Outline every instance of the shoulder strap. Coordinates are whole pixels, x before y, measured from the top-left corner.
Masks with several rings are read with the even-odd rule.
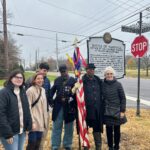
[[[41,93],[42,89],[40,87],[40,93],[37,99],[32,103],[31,108],[33,108],[38,102],[41,96]]]

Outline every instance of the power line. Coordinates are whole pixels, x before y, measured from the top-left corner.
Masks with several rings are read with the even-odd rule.
[[[116,11],[116,10],[120,8],[120,6],[117,6],[117,7],[111,10],[107,11],[106,12],[107,8],[107,7],[103,10],[105,11],[101,11],[103,12],[99,14],[101,14],[97,19],[100,21],[97,23],[98,22],[95,22],[91,21],[87,23],[82,24],[79,28],[76,29],[79,31],[83,30],[81,29],[88,30],[86,28],[88,27],[94,25],[92,24],[99,24],[99,23],[100,22],[104,22],[106,20],[109,20],[105,18],[105,20],[102,18],[104,18],[105,14],[103,13],[111,14]],[[101,18],[104,20],[104,21],[101,20]],[[125,1],[127,2],[130,0]],[[118,14],[120,15],[119,12]],[[111,19],[113,18],[112,16]],[[91,28],[92,27],[90,27],[90,28]],[[75,29],[75,31],[76,31],[76,30]]]
[[[37,0],[40,2],[53,7],[57,8],[57,9],[65,11],[78,16],[83,17],[87,19],[88,19],[95,21],[99,21],[97,19],[93,19],[93,17],[89,17],[87,16],[76,12],[62,7],[60,7],[53,3],[44,1],[42,0]]]
[[[98,23],[90,22],[92,23],[87,24],[89,25],[82,26],[83,29],[88,31],[89,33],[89,29],[93,29],[94,27],[98,27],[96,26],[100,24]],[[114,17],[112,16],[106,18],[106,16],[104,19],[104,16],[101,16],[102,19],[98,19],[103,23],[105,23],[109,21],[110,23],[110,19],[111,21]],[[121,6],[129,1],[131,0],[129,0],[125,2],[124,3],[119,5],[118,7],[113,9],[113,11],[110,11],[108,12],[112,14],[114,11],[115,13],[115,10],[120,8],[120,6]],[[118,12],[118,13],[114,15],[115,17],[118,16],[123,12],[122,11]],[[136,11],[131,12],[133,13]],[[146,5],[145,5],[146,7],[148,6]],[[129,6],[128,8],[130,8]],[[126,11],[128,11],[127,9]],[[130,12],[129,14],[131,14]],[[122,17],[121,18],[122,20]],[[95,25],[92,25],[93,24]]]
[[[93,35],[88,36],[90,37],[94,36],[94,35],[99,33],[112,27],[122,22],[123,22],[128,19],[138,14],[140,14],[138,13],[140,12],[136,13],[122,20],[117,23],[112,25],[97,32],[92,34]],[[66,49],[73,46],[74,45],[69,45],[63,48],[60,49]],[[128,25],[134,22],[140,20],[138,19],[135,20],[131,22],[126,24],[127,25]],[[78,42],[80,43],[87,39],[88,38],[83,38],[85,39],[82,39]],[[122,27],[119,27],[115,29],[110,32],[113,32],[121,28]],[[61,52],[66,52],[67,50],[63,51]],[[143,16],[145,17],[148,15]],[[144,8],[143,12],[145,10]]]
[[[35,38],[33,37],[37,38],[48,39],[55,41],[56,41],[56,39],[48,37],[36,35],[28,34],[19,33],[13,32],[8,32],[19,36],[27,36]],[[64,40],[60,40],[58,39],[59,42],[70,42],[72,41]],[[3,31],[0,31],[1,34]]]
[[[7,25],[18,27],[32,29],[37,30],[50,32],[63,34],[68,35],[74,36],[87,37],[87,36],[79,34],[71,33],[59,31],[54,30],[46,29],[35,27],[23,25],[14,24],[10,23],[7,23]]]
[[[114,2],[110,0],[105,0],[112,4],[115,5],[115,6],[118,5],[119,7],[121,7],[126,10],[128,9],[122,6],[124,4],[124,2],[122,2],[121,0],[117,0],[116,2]],[[127,6],[132,7],[132,9],[135,8],[137,9],[135,6],[131,5],[128,4],[128,3],[125,3]],[[121,4],[117,4],[116,2],[121,2]],[[131,2],[131,0],[129,2]],[[128,10],[129,10],[129,9]]]
[[[138,12],[132,15],[127,17],[128,18],[122,18],[124,19],[120,20],[117,22],[111,25],[96,32],[90,35],[89,37],[93,36],[108,29],[112,27],[117,25],[118,24],[127,20],[133,17],[138,14],[140,13]],[[86,39],[88,38],[84,38],[79,41],[81,42]],[[144,9],[139,12],[142,12],[147,9],[145,7]],[[138,11],[137,9],[135,12]],[[149,2],[149,4],[150,4],[150,3]],[[146,4],[146,6],[147,6],[147,5]]]

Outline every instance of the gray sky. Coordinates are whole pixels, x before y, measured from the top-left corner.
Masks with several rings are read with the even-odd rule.
[[[69,45],[71,45],[76,37],[80,40],[85,38],[84,36],[91,36],[89,35],[98,36],[102,36],[106,31],[111,33],[112,37],[125,41],[126,49],[129,50],[133,39],[138,35],[129,33],[121,32],[121,29],[116,30],[116,29],[133,21],[134,20],[139,18],[139,15],[128,19],[124,22],[118,23],[119,21],[132,15],[149,6],[150,8],[150,4],[149,0],[54,0],[6,0],[7,4],[7,11],[12,14],[12,17],[8,19],[8,23],[25,26],[33,27],[41,29],[45,29],[53,31],[59,31],[57,32],[59,42],[58,43],[59,53],[60,51],[59,57],[66,57],[66,53],[69,53],[71,57],[73,53],[73,47]],[[30,61],[34,63],[35,57],[35,50],[39,48],[39,53],[40,57],[55,57],[56,40],[56,32],[45,31],[35,30],[27,28],[23,28],[16,26],[12,26],[8,25],[8,29],[12,36],[16,41],[18,46],[21,46],[22,52],[20,57],[26,60],[26,65],[28,65]],[[80,48],[81,52],[85,58],[87,56],[87,52],[86,39],[81,43]],[[143,21],[146,22],[150,22],[150,18],[146,19],[144,16]],[[150,33],[143,34],[148,38],[150,38]],[[26,36],[19,36],[14,33],[21,33]],[[149,12],[144,10],[143,16],[148,14]],[[66,43],[60,41],[62,40],[66,40]],[[48,38],[38,38],[39,37],[46,37]],[[61,34],[64,33],[71,33],[69,34]],[[83,36],[77,36],[82,34]],[[116,23],[113,27],[112,25]],[[2,30],[2,25],[0,27]],[[128,50],[126,53],[129,53]],[[135,24],[136,22],[131,24]],[[73,35],[70,34],[77,34]]]

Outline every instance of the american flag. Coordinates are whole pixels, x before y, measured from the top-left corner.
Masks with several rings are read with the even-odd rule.
[[[88,147],[89,149],[90,145],[89,140],[87,127],[86,120],[86,109],[84,97],[84,93],[82,77],[81,76],[79,72],[78,81],[80,84],[81,85],[79,89],[77,90],[76,95],[78,111],[78,119],[79,133],[81,144],[81,146],[86,147]],[[79,49],[79,47],[76,47],[74,53],[73,60],[75,65],[75,69],[78,71],[80,71],[81,67],[81,62],[86,68],[86,63],[82,56],[81,55]]]
[[[86,109],[85,105],[84,94],[83,83],[81,75],[80,76],[78,79],[78,81],[80,84],[81,85],[79,89],[77,90],[76,95],[78,110],[78,118],[79,134],[81,142],[81,145],[84,147],[88,147],[89,149],[90,145],[89,140],[87,127],[86,120]]]

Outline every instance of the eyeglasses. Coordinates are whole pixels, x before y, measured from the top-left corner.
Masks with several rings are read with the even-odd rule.
[[[106,73],[106,75],[113,75],[113,73]]]
[[[22,80],[24,78],[22,77],[16,76],[13,78]]]

